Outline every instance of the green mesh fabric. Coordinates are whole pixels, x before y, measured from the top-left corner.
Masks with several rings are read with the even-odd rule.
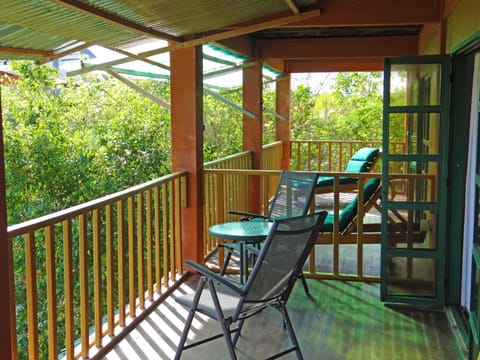
[[[271,202],[268,217],[271,219],[280,219],[297,216],[305,215],[308,211],[313,194],[318,174],[313,172],[282,171],[277,188],[275,196]]]

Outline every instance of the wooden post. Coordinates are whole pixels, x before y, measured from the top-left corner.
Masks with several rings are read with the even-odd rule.
[[[189,259],[202,263],[204,255],[203,188],[203,98],[202,47],[198,46],[174,51],[170,54],[171,64],[171,123],[172,145],[172,171],[188,171],[187,186],[188,191],[187,206],[181,210],[182,223],[182,248],[183,262]]]
[[[276,118],[275,127],[275,139],[278,141],[283,141],[282,162],[282,169],[288,170],[290,169],[291,147],[290,141],[291,137],[290,128],[290,121],[291,87],[291,79],[290,74],[284,74],[276,81],[276,113],[282,116],[287,120]]]
[[[14,351],[14,345],[16,341],[16,331],[15,318],[10,315],[15,314],[13,276],[13,260],[11,243],[7,236],[7,217],[6,194],[6,184],[5,177],[4,156],[3,125],[1,102],[0,100],[0,287],[3,291],[0,291],[0,353],[4,359],[16,359],[16,351]]]
[[[262,169],[263,124],[262,108],[263,104],[263,99],[262,64],[259,60],[256,65],[244,68],[243,71],[243,107],[250,112],[256,115],[256,120],[247,115],[243,114],[243,151],[253,151],[252,165],[253,169]],[[248,195],[249,211],[257,213],[261,211],[261,186],[260,177],[249,178],[249,188]]]

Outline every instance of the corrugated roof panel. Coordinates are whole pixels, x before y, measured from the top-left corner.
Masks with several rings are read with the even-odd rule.
[[[79,40],[91,43],[96,43],[105,44],[111,46],[119,46],[137,40],[140,36],[123,28],[84,14],[75,12],[46,0],[26,1],[2,0],[2,11],[0,11],[0,21],[30,30],[39,31],[53,36]]]
[[[117,14],[144,25],[175,36],[182,36],[206,32],[227,27],[232,25],[289,10],[285,2],[277,0],[207,0],[161,0],[144,0],[140,1],[132,0],[89,0],[89,4]]]

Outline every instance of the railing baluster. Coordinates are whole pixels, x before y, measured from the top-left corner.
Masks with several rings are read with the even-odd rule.
[[[94,299],[93,303],[94,309],[95,342],[96,347],[102,347],[102,276],[101,255],[100,232],[100,213],[98,209],[93,210],[93,289]]]
[[[175,198],[173,202],[174,214],[174,218],[173,216],[175,227],[174,225],[175,232],[174,241],[172,242],[172,246],[174,250],[173,258],[174,260],[174,267],[171,273],[171,279],[175,281],[176,273],[182,271],[182,259],[181,252],[182,254],[181,239],[181,229],[179,220],[181,216],[181,200],[182,194],[181,190],[182,186],[180,178],[174,181],[175,190],[174,188],[174,194]]]
[[[169,252],[168,256],[169,262],[169,271],[167,274],[167,282],[174,276],[175,270],[175,265],[174,261],[175,257],[175,251],[174,247],[176,231],[175,214],[175,210],[173,206],[170,206],[169,209],[170,233]],[[174,202],[174,186],[171,184],[169,184],[168,201],[172,205]]]
[[[161,226],[161,219],[160,214],[161,216],[160,201],[160,190],[157,185],[154,189],[154,205],[155,227],[155,269],[156,291],[157,294],[161,294],[161,288],[162,284],[161,277],[161,230],[160,232]]]
[[[50,225],[45,228],[46,267],[47,283],[47,298],[48,320],[48,353],[49,359],[54,360],[58,359],[57,318],[56,271],[55,243],[54,232],[54,225]]]
[[[169,218],[170,212],[165,210],[170,208],[168,207],[169,201],[168,194],[171,183],[167,184],[162,184],[162,205],[164,210],[163,213],[163,224],[162,251],[163,257],[162,262],[163,278],[163,282],[166,286],[168,283],[168,258],[169,260],[168,253],[168,243],[170,238],[169,234],[172,230],[173,224],[170,223]]]
[[[87,225],[86,214],[82,213],[79,217],[79,270],[80,292],[80,323],[81,345],[81,356],[84,358],[88,358],[90,345],[89,340],[89,307],[88,274],[88,260],[87,253],[88,249],[87,238]]]
[[[129,196],[127,203],[128,209],[128,216],[128,263],[129,279],[128,283],[129,287],[129,317],[135,317],[136,313],[136,288],[135,261],[135,225],[134,204],[134,200],[133,196]]]
[[[152,194],[151,190],[147,190],[146,193],[146,237],[147,247],[146,251],[147,257],[147,269],[146,267],[147,280],[148,300],[152,302],[154,293],[153,286],[154,281],[153,272],[154,269],[153,264],[153,245],[152,210]]]
[[[108,328],[107,332],[109,336],[114,336],[115,318],[114,288],[114,252],[113,219],[113,212],[112,207],[109,203],[105,209],[105,216],[106,220],[105,224],[106,228],[106,278],[107,300],[107,322]]]
[[[143,193],[139,193],[137,196],[137,219],[136,223],[137,227],[137,272],[138,290],[138,294],[139,308],[143,310],[145,307],[145,290],[144,267],[144,204],[144,200]]]
[[[124,215],[124,211],[123,200],[119,200],[116,202],[117,218],[117,238],[118,268],[118,291],[119,323],[120,326],[125,326],[126,322],[126,295],[125,282],[126,284],[125,268],[126,264],[125,259],[125,250]]]
[[[74,289],[73,270],[72,239],[72,223],[71,219],[63,220],[63,242],[64,280],[65,312],[64,316],[65,322],[65,356],[67,360],[74,360],[74,342],[75,338],[74,329],[74,300],[73,287]]]
[[[38,329],[38,322],[37,283],[36,257],[35,246],[35,235],[32,231],[26,234],[25,240],[25,255],[26,269],[25,280],[27,292],[27,314],[28,328],[29,358],[33,359],[37,359],[39,354]]]

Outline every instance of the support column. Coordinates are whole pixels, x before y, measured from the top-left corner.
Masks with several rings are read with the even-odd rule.
[[[182,251],[183,261],[192,260],[202,263],[204,252],[203,238],[204,234],[203,209],[203,99],[202,46],[183,49],[172,52],[170,56],[171,64],[171,124],[172,146],[172,171],[188,171],[187,190],[187,207],[182,209]]]
[[[283,141],[282,162],[282,169],[289,170],[290,168],[291,148],[290,139],[291,141],[290,122],[291,87],[291,78],[290,74],[284,74],[276,81],[276,113],[284,117],[287,120],[276,118],[275,125],[275,137],[276,141]]]
[[[16,358],[12,355],[14,354],[13,345],[16,341],[16,327],[14,320],[10,315],[15,313],[14,298],[13,273],[13,264],[11,243],[7,237],[7,218],[6,195],[6,187],[4,161],[4,150],[2,109],[0,100],[0,287],[3,291],[0,291],[0,319],[2,319],[0,323],[0,353],[4,359],[11,359]]]
[[[253,169],[262,169],[263,122],[262,110],[263,102],[262,63],[259,60],[256,65],[244,68],[243,71],[243,107],[250,112],[256,115],[255,119],[243,114],[243,151],[253,151],[252,165]],[[260,179],[257,177],[251,177],[249,184],[249,192],[248,197],[249,211],[259,213],[261,210],[261,199],[259,195],[261,192]]]

